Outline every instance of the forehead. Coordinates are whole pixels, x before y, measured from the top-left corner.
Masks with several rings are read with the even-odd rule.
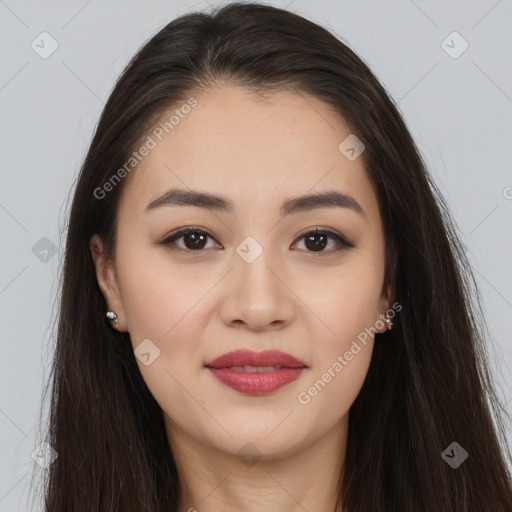
[[[263,97],[243,88],[224,86],[193,97],[198,103],[186,113],[181,112],[178,122],[158,137],[148,132],[155,145],[134,169],[124,188],[120,203],[129,203],[131,212],[142,213],[150,201],[170,188],[176,187],[205,191],[233,198],[236,210],[257,201],[259,207],[263,209],[288,197],[334,188],[354,196],[370,210],[376,206],[375,198],[360,157],[352,162],[339,151],[338,146],[351,132],[341,117],[322,101],[305,93],[277,92]],[[163,114],[156,127],[169,120],[181,103]]]

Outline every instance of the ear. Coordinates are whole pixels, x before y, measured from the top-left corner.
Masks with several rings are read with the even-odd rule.
[[[394,277],[392,277],[384,283],[379,303],[379,312],[378,319],[384,321],[384,320],[386,313],[391,307],[393,303],[395,295]],[[386,332],[388,328],[386,323],[384,322],[384,326],[376,331],[380,333]],[[392,276],[396,275],[395,274],[393,269]]]
[[[115,269],[114,262],[106,257],[103,243],[99,235],[95,234],[90,238],[90,248],[96,271],[97,281],[107,304],[108,311],[112,311],[117,315],[118,325],[111,324],[117,331],[125,332],[124,327],[126,324],[126,318],[122,301],[117,277]]]

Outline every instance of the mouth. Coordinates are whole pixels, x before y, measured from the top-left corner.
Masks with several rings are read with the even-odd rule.
[[[254,367],[262,371],[272,371],[282,368],[302,368],[308,366],[303,362],[287,353],[276,350],[268,350],[260,352],[256,352],[249,350],[236,350],[222,355],[204,365],[211,368],[232,368],[241,371],[254,371]]]
[[[260,366],[251,366],[245,365],[247,366],[236,366],[226,367],[234,371],[243,372],[262,372],[260,373],[270,372],[282,369],[283,368],[287,368],[289,367],[281,366],[264,366],[266,367]]]
[[[206,368],[223,384],[241,393],[253,395],[264,395],[275,391],[299,378],[303,371],[308,368],[306,364],[289,354],[274,350],[270,350],[262,352],[256,352],[245,350],[238,350],[223,355],[205,364]]]

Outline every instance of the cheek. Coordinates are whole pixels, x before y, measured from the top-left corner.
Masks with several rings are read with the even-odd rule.
[[[303,409],[304,414],[311,417],[322,416],[328,426],[339,421],[349,410],[360,391],[366,377],[372,356],[380,293],[380,280],[368,278],[370,274],[362,275],[353,274],[345,279],[340,279],[336,285],[332,285],[316,305],[316,311],[321,311],[320,315],[329,329],[323,329],[330,334],[317,340],[315,363],[305,384],[297,397],[297,401]]]
[[[335,278],[331,278],[320,287],[318,282],[309,295],[308,306],[321,318],[322,332],[327,334],[317,339],[315,364],[306,383],[297,399],[305,414],[310,415],[322,414],[328,424],[332,424],[348,411],[356,398],[365,380],[371,359],[381,291],[382,273],[383,269],[362,257],[352,265],[347,265]]]
[[[134,345],[146,338],[154,338],[156,342],[160,344],[173,337],[174,332],[179,330],[188,313],[200,302],[201,298],[208,289],[208,283],[197,282],[194,286],[186,277],[186,272],[172,271],[169,266],[160,264],[160,260],[148,253],[137,256],[134,251],[129,257],[124,259],[119,268],[119,278],[122,285],[123,304],[129,324],[129,329]]]
[[[309,315],[318,325],[318,335],[326,339],[331,345],[344,346],[365,329],[375,325],[377,319],[382,286],[382,276],[379,267],[363,263],[362,258],[357,264],[345,266],[325,277],[302,279],[304,288],[297,286],[299,296],[304,298],[303,303],[314,315]]]
[[[297,396],[298,407],[301,413],[312,418],[321,417],[324,425],[330,426],[340,421],[349,411],[360,391],[366,377],[370,363],[373,346],[373,341],[369,340],[365,345],[358,341],[349,344],[346,350],[340,350],[323,362],[319,364],[304,387]]]
[[[195,335],[203,329],[198,324],[193,305],[197,306],[208,287],[190,287],[190,281],[187,289],[185,279],[161,271],[153,265],[150,269],[132,272],[125,282],[123,290],[126,314],[129,319],[129,332],[137,363],[143,379],[151,393],[162,409],[173,417],[183,414],[187,419],[196,405],[186,390],[190,388],[191,368],[198,368],[202,365],[198,343],[201,337]]]
[[[137,363],[144,379],[157,400],[166,396],[172,390],[179,390],[179,385],[171,376],[175,376],[181,383],[185,366],[201,367],[202,363],[199,347],[200,334],[203,328],[198,317],[204,296],[212,286],[211,282],[198,280],[193,285],[185,272],[170,272],[168,267],[159,264],[158,258],[150,261],[149,255],[141,256],[132,251],[129,258],[124,258],[118,269],[119,278],[122,285],[123,304],[129,325],[129,334],[136,357],[140,353],[150,353],[148,366],[144,364],[144,358],[137,357]],[[140,265],[139,261],[146,261],[147,265]]]

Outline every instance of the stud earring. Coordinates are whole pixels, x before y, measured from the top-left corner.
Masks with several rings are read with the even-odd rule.
[[[108,311],[106,314],[106,317],[110,322],[112,324],[118,325],[119,323],[117,319],[117,315],[113,312],[112,311]]]

